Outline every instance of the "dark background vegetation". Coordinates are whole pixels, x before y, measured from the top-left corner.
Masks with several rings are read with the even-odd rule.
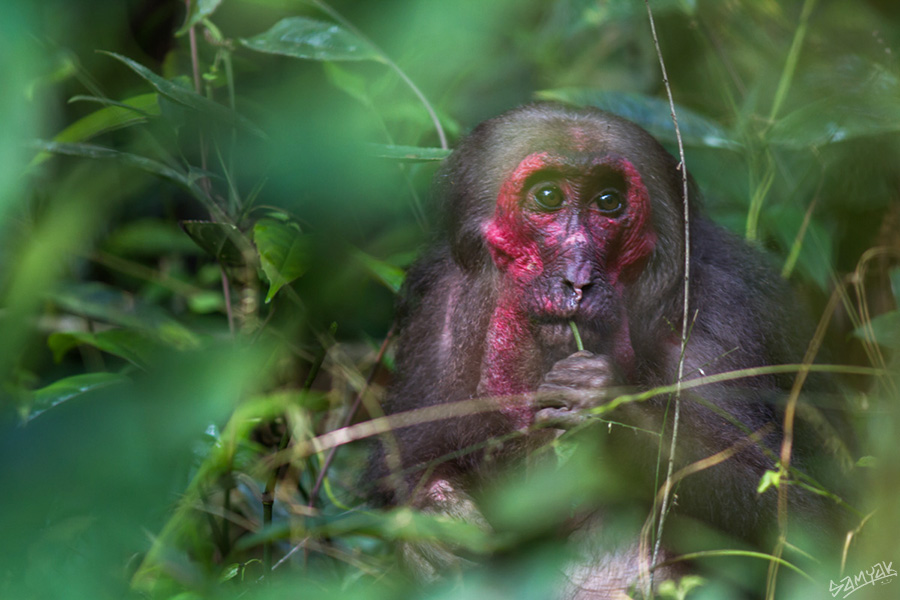
[[[0,598],[404,597],[414,594],[451,598],[544,597],[557,552],[536,543],[495,570],[428,592],[411,592],[397,570],[396,540],[449,540],[475,555],[512,545],[408,510],[374,514],[361,505],[363,447],[343,445],[317,487],[325,453],[309,455],[308,439],[341,427],[362,390],[371,415],[390,370],[390,351],[371,387],[364,386],[392,320],[393,301],[405,269],[429,236],[429,180],[439,153],[440,139],[424,105],[399,73],[409,77],[431,103],[451,144],[480,120],[537,98],[596,104],[638,121],[675,151],[675,137],[643,0],[375,1],[205,0],[193,8],[194,53],[183,2],[171,0],[4,2],[0,35]],[[706,209],[718,222],[766,249],[816,318],[828,318],[829,362],[876,368],[875,375],[842,378],[858,443],[851,458],[862,527],[849,546],[853,568],[900,560],[900,464],[896,350],[900,344],[900,208],[900,65],[900,5],[892,1],[653,0],[654,12],[691,171],[704,191]],[[572,486],[537,483],[499,501],[508,521],[531,522]],[[721,598],[740,593],[759,572],[759,559],[739,557],[711,575],[690,597]],[[285,56],[264,33],[288,16],[313,20]],[[780,597],[824,597],[829,581],[843,576],[837,563],[807,583],[779,589]],[[899,582],[856,595],[897,594]],[[276,454],[287,432],[298,453]],[[274,489],[278,498],[266,516],[264,492]],[[310,387],[305,380],[320,362],[323,366]],[[342,38],[327,27],[342,19]]]

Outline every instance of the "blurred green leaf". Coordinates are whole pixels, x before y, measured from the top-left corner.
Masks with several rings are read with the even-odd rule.
[[[141,156],[91,144],[54,142],[38,140],[32,144],[37,150],[50,153],[96,159],[112,160],[121,164],[136,168],[171,181],[184,187],[196,195],[202,195],[196,186],[195,181],[182,172],[151,159]]]
[[[145,366],[151,354],[159,349],[160,345],[157,341],[143,333],[132,329],[112,329],[95,333],[78,331],[74,332],[64,332],[51,334],[48,339],[48,346],[53,353],[55,362],[60,362],[65,354],[70,350],[80,345],[89,345],[108,353],[122,358],[137,366]]]
[[[82,118],[68,126],[53,138],[53,142],[78,142],[85,141],[102,134],[124,128],[147,121],[148,115],[158,115],[160,111],[157,99],[157,94],[152,93],[133,97],[124,101],[123,106],[113,105],[100,109]],[[50,154],[42,153],[34,158],[32,165],[39,164],[48,158]]]
[[[225,301],[222,291],[216,291],[208,290],[190,294],[187,299],[190,310],[195,313],[200,314],[206,314],[225,310]]]
[[[26,421],[30,421],[50,409],[62,403],[92,391],[114,385],[130,382],[128,377],[113,373],[100,372],[77,375],[59,380],[43,388],[34,391]]]
[[[327,77],[331,83],[364,105],[367,106],[371,105],[365,78],[339,65],[339,63],[333,62],[325,62],[323,66]]]
[[[234,240],[242,239],[243,235],[237,227],[231,224],[208,221],[181,221],[181,225],[183,229],[197,245],[218,261],[226,265],[235,266],[243,265],[245,261],[244,253]]]
[[[273,219],[265,218],[260,220],[254,225],[253,238],[258,251],[262,268],[269,282],[269,288],[265,301],[269,303],[279,289],[303,275],[309,267],[311,246],[307,237],[302,234],[296,224],[279,222]]]
[[[855,94],[835,96],[814,101],[778,120],[773,126],[767,138],[769,142],[795,149],[817,146],[859,138],[900,131],[900,96],[894,97],[876,96],[864,97]]]
[[[248,120],[226,107],[211,100],[193,91],[163,78],[142,65],[122,55],[112,52],[101,51],[101,53],[106,54],[123,63],[148,82],[161,94],[175,102],[192,109],[204,115],[209,115],[228,124],[237,125],[260,138],[267,139],[266,134]]]
[[[588,88],[564,88],[540,91],[536,94],[539,99],[564,102],[584,106],[591,106],[608,111],[638,123],[656,137],[672,142],[676,141],[675,130],[668,101],[662,99],[635,93],[611,92]],[[683,143],[690,146],[736,149],[742,147],[727,132],[712,121],[685,107],[676,105],[676,113]]]
[[[185,22],[175,35],[179,37],[187,33],[189,29],[197,24],[203,19],[211,16],[220,5],[222,0],[195,0],[189,3],[189,11],[186,17]]]
[[[441,161],[450,155],[452,151],[448,149],[437,148],[379,144],[371,143],[369,146],[377,157],[409,162]]]
[[[99,283],[83,283],[77,285],[73,285],[54,293],[49,297],[62,309],[97,321],[145,331],[154,335],[161,341],[179,348],[197,348],[200,343],[197,335],[176,321],[159,306],[142,302],[139,298],[110,286]]]
[[[872,319],[870,326],[875,338],[876,343],[892,350],[900,350],[900,310],[895,310],[890,312],[879,315]],[[852,333],[855,337],[865,339],[868,335],[868,328],[864,327],[859,327]]]
[[[382,261],[366,253],[359,250],[354,250],[353,255],[362,265],[368,272],[394,293],[398,293],[401,287],[405,278],[405,274],[404,270],[384,261]]]
[[[140,219],[124,223],[111,232],[103,244],[106,251],[119,255],[158,257],[158,256],[172,253],[183,254],[199,254],[200,248],[174,222],[155,219]]]
[[[795,149],[813,147],[865,137],[900,131],[900,80],[897,75],[877,62],[854,54],[841,57],[833,64],[813,70],[807,77],[815,91],[799,108],[774,123],[767,137],[769,142]]]
[[[247,39],[241,39],[241,43],[248,48],[261,52],[288,56],[296,58],[324,61],[357,60],[381,60],[380,55],[367,43],[337,24],[297,16],[283,19],[266,32]]]
[[[813,219],[809,223],[801,246],[798,250],[797,263],[799,273],[813,281],[824,290],[830,286],[834,255],[834,236],[824,226],[822,221]],[[763,212],[765,227],[783,248],[790,248],[795,244],[798,233],[803,226],[806,208],[795,204],[786,204]]]

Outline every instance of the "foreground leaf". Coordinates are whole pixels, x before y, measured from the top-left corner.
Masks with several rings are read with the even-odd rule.
[[[323,61],[360,60],[381,60],[380,55],[366,42],[337,24],[301,17],[289,17],[280,21],[267,31],[251,38],[241,40],[242,44],[248,48],[265,53],[282,55],[296,58]]]
[[[391,264],[376,258],[359,250],[354,250],[353,255],[371,275],[377,279],[395,294],[399,292],[405,278],[405,274],[404,270]]]
[[[167,80],[140,64],[124,56],[111,52],[102,52],[123,63],[148,82],[161,94],[173,101],[203,114],[211,116],[229,124],[238,125],[258,137],[266,139],[265,133],[247,120],[228,108],[209,99],[191,90]]]
[[[310,244],[308,238],[302,234],[295,224],[285,223],[272,219],[262,219],[254,225],[253,239],[259,254],[261,266],[270,284],[265,303],[269,303],[279,289],[303,275],[309,267]]]
[[[229,266],[239,266],[244,264],[244,253],[235,240],[241,239],[243,235],[237,227],[231,224],[208,221],[191,221],[181,221],[182,228],[198,246],[204,250],[218,261]]]
[[[128,377],[118,374],[102,372],[98,373],[90,373],[64,378],[33,392],[33,398],[25,422],[30,421],[51,408],[89,392],[114,385],[125,383],[131,381]]]
[[[197,188],[193,180],[183,173],[160,162],[145,157],[92,144],[55,142],[38,140],[31,144],[37,150],[50,153],[95,159],[112,160],[124,165],[136,168],[171,181],[189,190],[196,196],[202,196],[202,192]]]
[[[112,355],[120,357],[137,366],[142,367],[146,365],[151,354],[160,349],[160,344],[152,338],[138,331],[129,329],[111,329],[95,333],[79,331],[54,333],[48,339],[48,345],[53,353],[55,362],[60,362],[66,353],[70,350],[81,345],[87,345]]]

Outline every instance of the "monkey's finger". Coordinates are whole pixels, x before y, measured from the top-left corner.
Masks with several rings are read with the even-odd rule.
[[[563,408],[546,408],[537,412],[535,416],[535,424],[540,427],[551,427],[559,429],[571,429],[585,422],[589,417],[580,411]]]

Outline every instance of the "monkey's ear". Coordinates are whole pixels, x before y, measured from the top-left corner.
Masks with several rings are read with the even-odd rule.
[[[438,216],[437,237],[449,244],[454,261],[465,271],[470,272],[480,270],[492,264],[483,233],[483,227],[495,210],[496,199],[480,180],[473,165],[479,165],[482,159],[477,147],[466,140],[444,163],[436,176],[432,199]]]

